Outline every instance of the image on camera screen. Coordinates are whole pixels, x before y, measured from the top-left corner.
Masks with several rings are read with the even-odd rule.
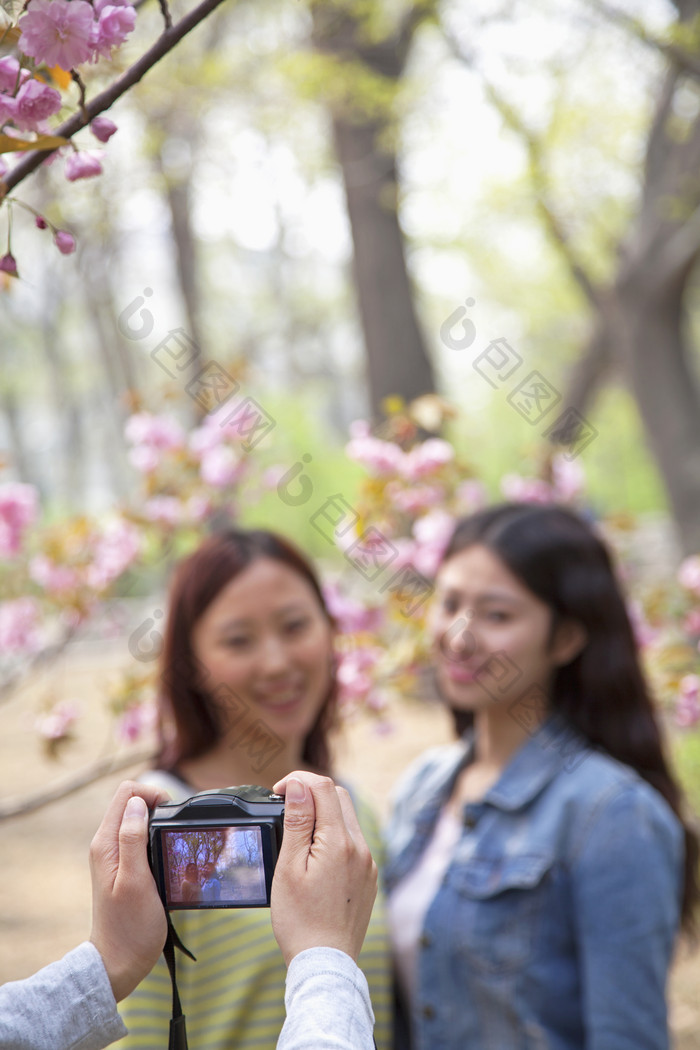
[[[261,830],[259,826],[236,826],[238,827],[193,828],[161,831],[166,898],[169,905],[200,907],[255,905],[265,906],[267,901]]]

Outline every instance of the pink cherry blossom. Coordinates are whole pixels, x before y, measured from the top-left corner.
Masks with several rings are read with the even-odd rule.
[[[118,129],[116,124],[108,117],[101,115],[94,118],[90,123],[90,130],[100,142],[106,143],[109,139]]]
[[[339,699],[342,704],[365,702],[372,693],[374,688],[374,680],[371,673],[382,654],[382,650],[377,647],[362,647],[342,654],[339,659],[336,675],[339,687]]]
[[[182,520],[183,514],[183,508],[179,499],[175,497],[165,496],[155,496],[145,502],[143,509],[144,516],[150,521],[171,525],[177,524]]]
[[[84,0],[30,0],[27,11],[18,22],[21,34],[18,44],[20,50],[40,64],[44,63],[49,66],[58,66],[67,71],[86,61],[92,54],[91,35],[94,21],[92,5]]]
[[[101,151],[83,151],[77,152],[73,151],[67,156],[65,164],[65,177],[70,181],[99,176],[102,172]],[[81,3],[85,0],[71,0],[72,3]],[[61,0],[50,0],[55,3]]]
[[[133,30],[136,22],[136,12],[131,5],[110,4],[101,5],[98,14],[98,21],[94,24],[91,38],[91,42],[95,52],[94,59],[100,56],[109,57],[112,48],[119,47]]]
[[[454,459],[454,449],[448,442],[437,438],[431,438],[416,446],[403,456],[400,466],[400,471],[403,477],[411,481],[416,481],[439,470]]]
[[[696,594],[700,595],[700,555],[694,555],[685,559],[682,563],[678,571],[677,578],[682,587]]]
[[[46,119],[59,111],[62,105],[60,93],[56,90],[34,79],[30,79],[21,86],[16,98],[15,125],[22,130],[41,131],[43,123]]]
[[[157,415],[146,412],[142,412],[133,415],[128,419],[125,428],[125,436],[127,441],[136,446],[143,445],[165,450],[178,450],[183,448],[185,444],[185,433],[181,425],[173,416]]]
[[[327,607],[331,615],[334,619],[341,633],[372,632],[379,630],[384,619],[384,610],[380,607],[370,607],[350,597],[342,591],[336,583],[329,583],[323,586],[323,592]]]
[[[245,469],[245,460],[239,457],[231,447],[223,446],[211,449],[204,453],[201,460],[200,469],[202,480],[207,484],[215,488],[224,488],[237,482],[241,477]]]
[[[36,521],[38,507],[38,492],[34,486],[22,483],[9,482],[0,485],[0,557],[9,557],[18,553],[21,549],[24,531]]]
[[[424,576],[431,578],[436,574],[447,546],[454,530],[455,519],[444,510],[436,509],[423,516],[414,523],[412,531],[416,541],[411,561],[415,569]]]
[[[386,488],[386,495],[397,510],[412,515],[419,514],[443,502],[445,498],[445,488],[440,485],[418,485],[405,488],[399,483],[389,482]]]
[[[579,461],[566,459],[564,455],[558,454],[553,457],[552,462],[553,490],[553,498],[558,501],[569,502],[576,498],[583,492],[585,485],[585,474]]]
[[[139,739],[143,734],[154,729],[157,723],[158,713],[156,705],[151,703],[131,704],[123,714],[117,726],[117,737],[126,742],[132,743]]]
[[[17,599],[0,604],[0,652],[33,652],[41,647],[42,641],[39,627],[41,620],[39,603],[32,597],[22,597]]]
[[[129,450],[128,456],[129,460],[132,464],[140,473],[147,474],[153,473],[160,465],[162,458],[162,453],[160,449],[151,446],[143,445]]]
[[[15,98],[0,93],[0,127],[14,120],[16,115],[17,103]]]
[[[500,487],[503,495],[506,499],[517,502],[550,503],[553,499],[553,491],[551,486],[545,481],[541,479],[521,476],[514,474],[508,474],[502,478]]]
[[[689,728],[700,721],[700,677],[695,674],[687,674],[680,680],[680,692],[677,700],[675,712],[675,720],[678,725],[684,728]]]
[[[460,505],[466,511],[475,511],[484,507],[488,500],[486,486],[480,481],[473,478],[459,484],[456,489],[455,495]]]
[[[62,596],[79,588],[81,581],[80,573],[73,567],[57,564],[43,553],[32,558],[29,564],[29,572],[30,578],[51,595]]]
[[[67,737],[81,710],[77,704],[66,700],[61,700],[52,707],[49,712],[38,719],[36,723],[36,728],[40,735],[48,740],[59,740]],[[81,0],[74,0],[75,3]]]
[[[0,92],[5,92],[14,95],[17,88],[28,79],[31,75],[29,71],[21,68],[18,59],[13,56],[5,56],[0,61]]]
[[[382,440],[371,435],[363,421],[357,421],[351,428],[351,432],[356,435],[347,443],[345,451],[349,458],[361,463],[376,474],[380,476],[394,474],[400,471],[405,455],[401,448],[394,443]]]
[[[74,237],[66,231],[60,230],[56,234],[54,240],[60,252],[65,255],[70,254],[76,250],[76,242]]]
[[[92,559],[86,573],[86,582],[89,587],[98,591],[105,589],[131,565],[141,550],[141,536],[136,526],[123,519],[113,519],[106,524],[96,543]]]

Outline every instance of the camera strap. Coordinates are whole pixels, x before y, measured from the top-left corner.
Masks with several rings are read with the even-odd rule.
[[[186,1030],[186,1019],[183,1014],[176,979],[175,947],[177,947],[191,959],[196,962],[195,957],[183,944],[177,932],[172,924],[170,913],[166,911],[168,931],[163,951],[170,975],[173,995],[172,1004],[172,1017],[170,1022],[169,1039],[169,1050],[188,1050]]]

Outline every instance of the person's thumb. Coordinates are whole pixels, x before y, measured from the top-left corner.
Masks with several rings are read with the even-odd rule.
[[[290,860],[300,856],[306,859],[312,843],[315,820],[315,809],[313,795],[308,786],[294,776],[286,780],[285,797],[284,833],[280,857]]]
[[[140,877],[148,868],[147,851],[146,847],[148,831],[148,808],[145,801],[140,796],[131,796],[127,802],[119,831],[119,865],[120,875],[127,878],[131,876]]]

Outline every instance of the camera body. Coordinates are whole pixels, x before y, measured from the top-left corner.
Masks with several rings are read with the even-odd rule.
[[[152,811],[149,822],[149,861],[161,898],[167,910],[269,906],[272,879],[283,835],[284,798],[255,784],[201,792],[184,801],[161,804]]]

